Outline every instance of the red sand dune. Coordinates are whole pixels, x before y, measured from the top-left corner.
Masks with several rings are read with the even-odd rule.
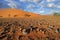
[[[11,8],[7,9],[0,9],[0,16],[2,16],[6,18],[8,18],[9,16],[8,15],[10,14],[12,16],[9,17],[13,18],[14,18],[14,15],[17,15],[17,17],[26,17],[23,15],[27,14],[32,16],[29,17],[42,17],[40,15],[29,12],[26,12],[22,10],[14,9],[9,9]]]

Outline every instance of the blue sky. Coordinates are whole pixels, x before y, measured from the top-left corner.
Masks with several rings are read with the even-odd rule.
[[[0,8],[15,8],[19,9],[30,12],[41,14],[51,14],[55,12],[59,12],[60,14],[60,0],[0,0]]]

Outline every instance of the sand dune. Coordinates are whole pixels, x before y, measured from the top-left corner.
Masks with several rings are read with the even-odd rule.
[[[26,12],[22,10],[14,9],[9,9],[11,8],[7,9],[0,9],[0,16],[3,16],[4,18],[8,18],[10,14],[11,19],[12,17],[13,19],[15,14],[16,16],[17,17],[25,17],[25,15],[27,15],[31,17],[42,17],[40,15],[29,12]]]

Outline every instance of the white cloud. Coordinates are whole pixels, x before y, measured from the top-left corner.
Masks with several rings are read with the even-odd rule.
[[[51,3],[47,4],[47,7],[54,8],[60,8],[60,5],[55,5],[54,3]]]
[[[33,0],[33,2],[38,3],[41,1],[39,0]]]
[[[40,13],[44,13],[44,10],[41,10]]]
[[[17,8],[17,5],[21,5],[19,3],[13,0],[4,0],[9,3],[7,5],[12,8]]]
[[[20,2],[31,2],[38,3],[42,0],[20,0]]]
[[[57,6],[57,8],[60,8],[60,6]]]
[[[47,5],[48,7],[53,8],[60,8],[60,6],[58,5],[53,4],[55,3],[51,3]]]
[[[45,0],[48,2],[52,2],[57,0]]]
[[[55,12],[59,13],[60,11],[55,10],[54,12]]]
[[[18,0],[22,2],[27,2],[27,0]]]
[[[16,4],[12,3],[9,3],[8,6],[10,6],[12,8],[17,8]]]
[[[10,2],[14,1],[12,0],[6,0],[4,1]]]
[[[45,1],[42,1],[38,4],[42,7],[48,6],[45,4]]]
[[[26,11],[33,12],[35,7],[37,7],[35,5],[31,4],[30,4],[23,10]]]
[[[53,8],[51,7],[55,7],[55,4],[53,3],[50,3],[46,6]]]
[[[35,5],[31,4],[30,4],[25,8],[29,9],[27,8],[32,8],[37,7]]]
[[[45,12],[45,10],[40,10],[36,11],[33,12],[43,15]]]

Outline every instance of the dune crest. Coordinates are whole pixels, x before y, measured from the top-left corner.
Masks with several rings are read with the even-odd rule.
[[[8,8],[10,9],[0,9],[0,17],[6,18],[10,18],[8,17],[12,18],[17,17],[15,18],[23,17],[27,17],[25,16],[30,17],[41,17],[41,15],[32,13],[30,12],[26,12],[22,10],[16,9],[12,9]]]

